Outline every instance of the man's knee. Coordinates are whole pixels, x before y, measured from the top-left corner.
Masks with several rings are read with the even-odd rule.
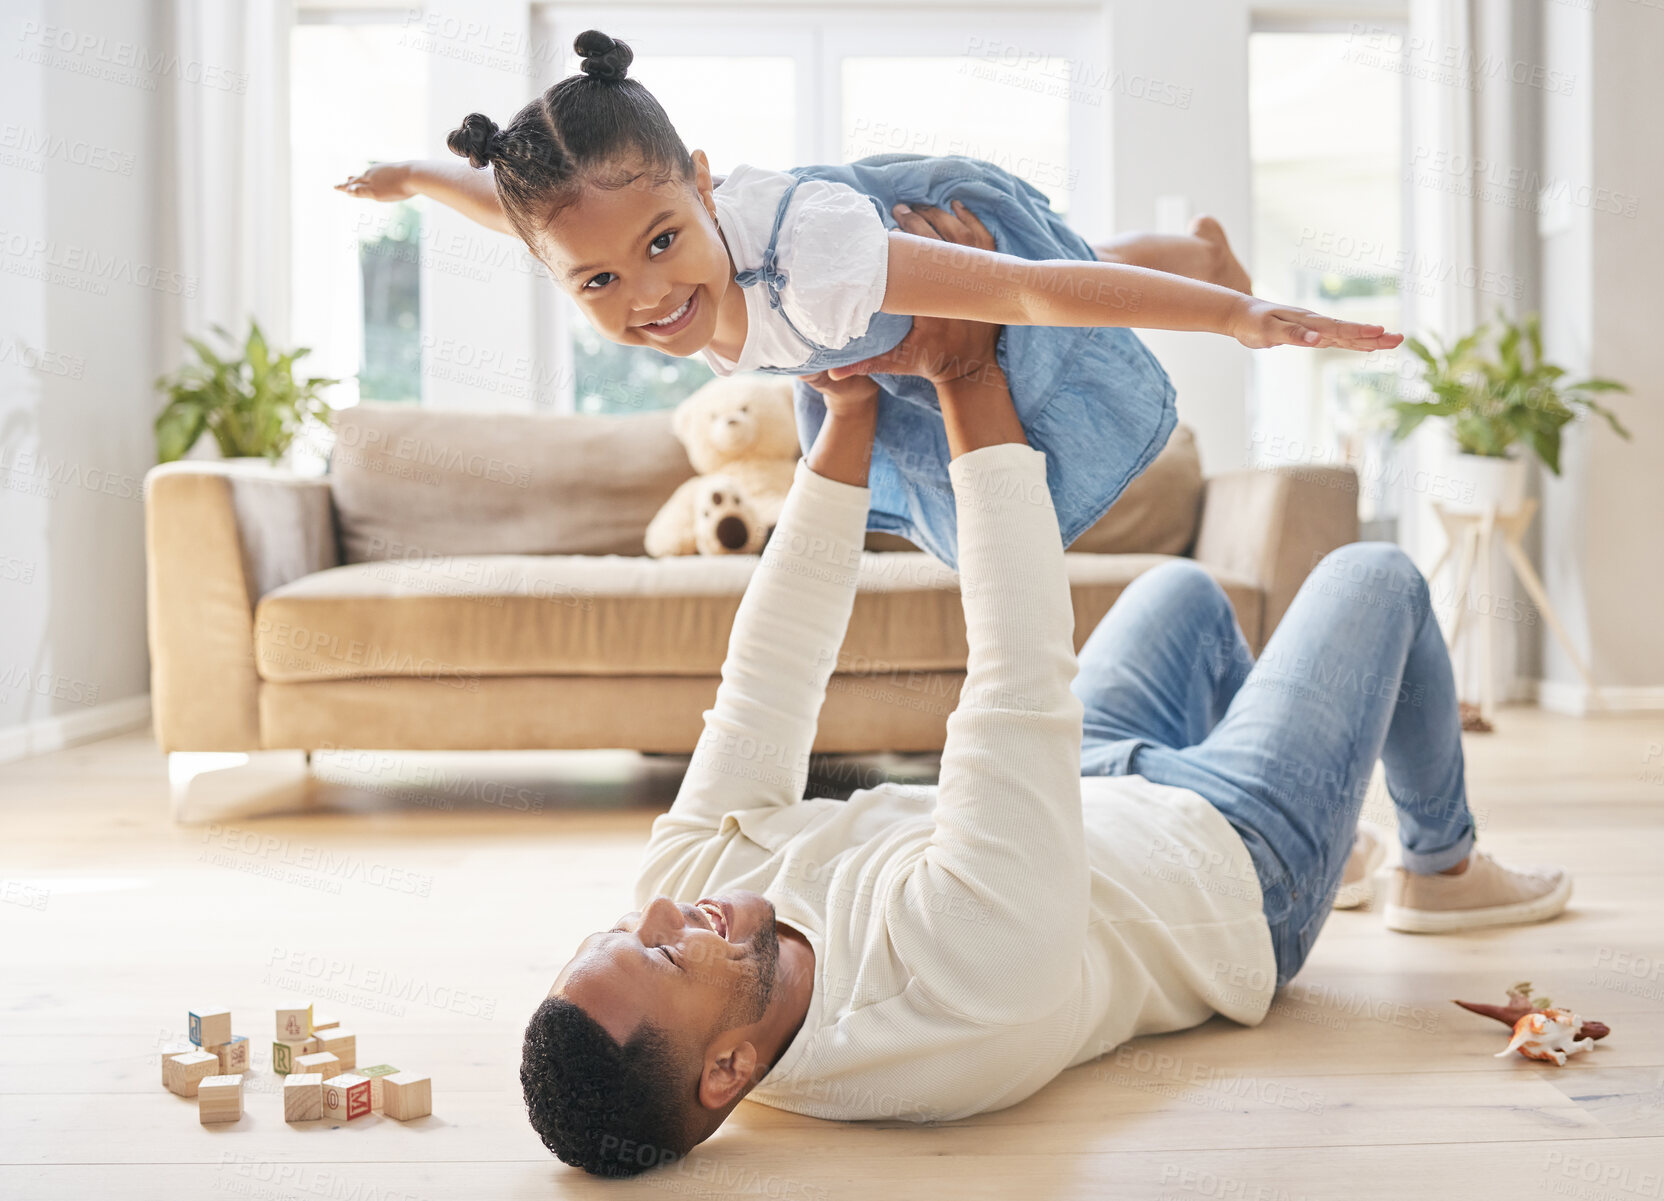
[[[1430,599],[1426,580],[1408,554],[1396,544],[1385,542],[1358,542],[1341,547],[1324,557],[1314,570],[1313,575],[1325,583],[1346,585],[1366,589],[1376,594],[1410,598],[1419,605],[1425,605]]]
[[[1155,594],[1165,606],[1190,608],[1194,607],[1229,608],[1229,600],[1216,579],[1202,566],[1190,559],[1174,559],[1158,566],[1136,578],[1128,588]]]
[[[1129,584],[1124,594],[1129,611],[1161,624],[1164,640],[1178,636],[1188,641],[1197,655],[1223,666],[1241,651],[1241,638],[1235,631],[1235,611],[1221,586],[1207,570],[1189,559],[1175,559],[1144,573]]]

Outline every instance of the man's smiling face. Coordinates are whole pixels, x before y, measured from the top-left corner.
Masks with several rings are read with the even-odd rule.
[[[644,1021],[694,1045],[720,1032],[746,1027],[762,1019],[776,980],[779,950],[773,906],[758,893],[735,890],[689,905],[660,896],[639,912],[626,913],[612,930],[590,935],[558,975],[549,993],[575,1002],[622,1045]],[[687,1052],[702,1052],[702,1046],[687,1045]]]

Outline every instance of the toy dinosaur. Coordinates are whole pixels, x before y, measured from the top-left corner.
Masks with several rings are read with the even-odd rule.
[[[1506,1048],[1495,1056],[1499,1058],[1517,1050],[1521,1055],[1533,1059],[1554,1062],[1562,1067],[1570,1054],[1593,1049],[1594,1039],[1587,1037],[1576,1037],[1583,1020],[1567,1009],[1550,1008],[1540,1012],[1527,1013],[1515,1024],[1513,1036]]]
[[[1605,1038],[1611,1029],[1603,1022],[1585,1020],[1568,1010],[1552,1008],[1549,997],[1531,998],[1531,983],[1522,981],[1508,991],[1508,1004],[1503,1006],[1457,1000],[1452,1002],[1470,1011],[1507,1024],[1514,1030],[1514,1037],[1500,1056],[1516,1049],[1528,1057],[1564,1063],[1567,1054],[1591,1049],[1594,1041]],[[1539,1018],[1544,1021],[1526,1021]]]

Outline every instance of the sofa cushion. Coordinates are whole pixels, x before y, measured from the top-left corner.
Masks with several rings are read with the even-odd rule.
[[[468,554],[642,555],[645,527],[676,487],[694,473],[672,430],[669,411],[621,416],[520,414],[438,410],[412,405],[366,403],[339,412],[329,477],[340,529],[343,562]]]
[[[307,576],[266,594],[256,612],[256,655],[260,677],[269,682],[299,682],[349,678],[631,674],[714,677],[719,672],[740,598],[758,561],[755,556],[695,557],[654,560],[624,556],[461,556],[346,565]],[[857,596],[838,670],[865,675],[963,669],[967,650],[956,575],[922,551],[864,555]],[[1129,581],[1167,556],[1067,555],[1074,602],[1078,648]],[[1251,640],[1257,642],[1261,602],[1258,590],[1243,577],[1220,577]]]

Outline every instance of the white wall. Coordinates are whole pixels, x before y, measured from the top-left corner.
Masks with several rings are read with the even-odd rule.
[[[1118,84],[1111,90],[1114,227],[1119,231],[1157,228],[1158,197],[1184,197],[1191,216],[1210,212],[1238,239],[1238,254],[1248,262],[1251,196],[1247,100],[1249,6],[1241,0],[1113,0],[1110,9],[1111,64]],[[1233,469],[1246,464],[1249,430],[1245,403],[1250,351],[1219,336],[1155,331],[1140,334],[1167,369],[1176,387],[1179,418],[1195,428],[1204,467],[1211,474]]]
[[[1597,422],[1576,429],[1567,437],[1563,478],[1546,482],[1542,564],[1548,590],[1599,684],[1615,705],[1664,709],[1664,628],[1659,597],[1664,593],[1664,473],[1657,468],[1664,445],[1664,344],[1657,332],[1660,280],[1664,278],[1664,156],[1659,155],[1659,114],[1664,111],[1664,10],[1635,3],[1580,6],[1545,3],[1545,62],[1577,78],[1573,104],[1544,104],[1545,176],[1602,190],[1549,208],[1542,243],[1545,334],[1550,355],[1573,370],[1614,377],[1631,384],[1634,394],[1612,399],[1635,438],[1626,443]],[[1552,639],[1543,637],[1543,702],[1576,711],[1590,705],[1575,668]]]
[[[8,51],[0,79],[0,748],[52,739],[54,731],[86,729],[111,715],[141,718],[147,685],[141,480],[154,455],[149,422],[156,406],[150,383],[161,369],[158,353],[182,287],[163,241],[156,198],[165,194],[167,77],[122,64],[127,56],[168,49],[160,2],[121,4],[10,0],[0,21]]]

